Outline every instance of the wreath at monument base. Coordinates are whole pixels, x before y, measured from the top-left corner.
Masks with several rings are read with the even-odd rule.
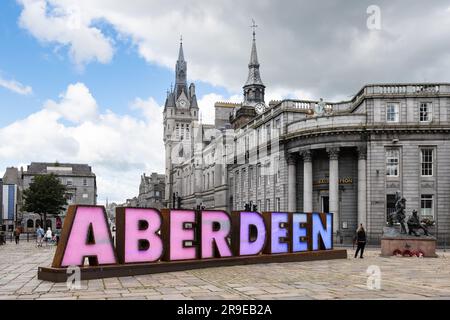
[[[420,250],[417,250],[411,251],[407,249],[403,251],[399,249],[397,249],[393,251],[393,256],[402,257],[420,257],[418,258],[424,257],[424,252]]]

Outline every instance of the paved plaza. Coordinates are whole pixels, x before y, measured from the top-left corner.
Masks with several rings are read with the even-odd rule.
[[[51,262],[56,247],[35,248],[34,243],[23,242],[18,245],[9,242],[0,248],[0,299],[165,299],[274,299],[450,299],[450,253],[438,251],[439,258],[403,258],[397,257],[385,258],[379,257],[379,249],[368,249],[365,259],[354,259],[352,255],[354,251],[349,247],[349,258],[345,260],[322,261],[225,267],[160,274],[82,281],[81,289],[68,289],[65,283],[54,283],[37,280],[37,266],[48,266]],[[375,283],[366,270],[377,270],[377,266],[381,272],[380,289],[369,289],[366,282]]]

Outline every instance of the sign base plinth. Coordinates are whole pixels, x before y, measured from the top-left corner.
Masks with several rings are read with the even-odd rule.
[[[229,266],[257,264],[296,262],[322,260],[343,259],[347,259],[347,250],[343,249],[335,249],[331,250],[309,251],[295,253],[248,256],[219,258],[198,260],[181,261],[145,263],[135,264],[114,265],[92,266],[80,267],[80,272],[81,280],[87,280],[116,277],[121,277],[160,273],[182,271],[194,269]],[[72,274],[67,272],[67,268],[39,267],[38,272],[38,279],[41,280],[55,282],[66,282],[68,277]]]

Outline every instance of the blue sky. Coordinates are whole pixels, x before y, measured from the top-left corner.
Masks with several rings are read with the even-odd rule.
[[[116,41],[114,57],[109,64],[92,63],[80,68],[73,64],[67,54],[67,47],[59,47],[52,44],[44,43],[33,37],[28,31],[19,27],[18,20],[22,7],[13,0],[0,1],[0,41],[1,45],[0,56],[0,76],[6,79],[12,79],[33,88],[33,93],[27,96],[21,95],[0,87],[0,126],[4,126],[16,120],[24,117],[40,109],[46,100],[56,98],[70,83],[83,82],[88,87],[102,109],[109,109],[118,114],[133,114],[134,111],[129,109],[129,105],[135,97],[147,97],[152,96],[161,106],[165,101],[166,91],[174,81],[173,70],[147,61],[136,52],[136,47],[129,41]],[[195,81],[198,96],[213,92],[224,95],[228,94],[225,88],[217,86],[212,86],[200,81]],[[113,38],[117,37],[116,32],[106,24],[99,24],[105,33],[110,34]],[[176,54],[178,48],[178,34],[173,34],[173,49]],[[187,58],[189,60],[189,46],[184,45]]]
[[[266,102],[286,98],[337,101],[349,99],[367,83],[418,82],[450,82],[450,8],[447,0],[436,0],[432,3],[407,0],[378,0],[379,28],[370,28],[367,22],[373,18],[367,9],[373,4],[371,0],[349,1],[326,0],[314,2],[307,0],[265,1],[241,0],[190,1],[162,0],[3,0],[0,4],[0,175],[7,166],[25,166],[33,161],[89,163],[97,175],[99,204],[107,200],[120,202],[137,195],[141,173],[164,172],[164,146],[162,140],[162,108],[167,90],[173,81],[180,35],[183,35],[183,47],[188,66],[188,79],[196,84],[197,97],[203,122],[214,122],[214,103],[218,101],[241,101],[243,85],[247,76],[252,37],[250,26],[252,19],[256,20],[257,27],[256,37],[262,80],[266,86]]]
[[[140,175],[144,172],[163,171],[164,152],[161,133],[161,118],[157,117],[162,110],[167,90],[174,81],[173,62],[171,66],[164,66],[154,61],[150,61],[139,54],[137,45],[129,38],[120,34],[109,24],[103,21],[96,21],[90,25],[101,30],[102,34],[111,39],[114,45],[112,59],[106,63],[95,61],[78,65],[70,55],[70,45],[58,43],[37,37],[19,23],[21,13],[24,8],[19,2],[9,0],[0,2],[0,80],[17,83],[22,87],[31,87],[31,94],[21,94],[0,84],[0,137],[13,137],[0,142],[5,150],[14,149],[0,160],[0,175],[7,166],[24,166],[33,161],[81,162],[91,164],[99,180],[99,202],[103,202],[107,199],[120,202],[137,194]],[[157,151],[149,147],[152,158],[145,159],[146,154],[139,155],[137,150],[131,149],[134,154],[119,160],[111,153],[109,160],[107,150],[103,151],[101,157],[71,154],[70,151],[79,149],[66,146],[62,147],[56,138],[41,134],[42,124],[36,120],[25,122],[28,117],[35,115],[49,117],[41,114],[48,101],[62,105],[69,86],[81,83],[88,92],[88,96],[95,100],[98,115],[104,115],[110,112],[124,123],[129,116],[137,125],[141,120],[149,122],[143,129],[153,128],[140,133]],[[196,81],[196,91],[199,98],[212,94],[216,97],[229,95],[225,87],[212,85],[202,81]],[[55,128],[60,125],[64,126],[63,135],[70,145],[71,131],[81,127],[84,123],[73,123],[63,116],[53,122]],[[150,120],[145,118],[145,109],[132,107],[136,100],[145,101],[150,98],[156,116]],[[174,57],[178,54],[179,34],[173,32],[171,42]],[[124,128],[120,135],[125,136],[123,144],[127,144],[126,137],[132,129]],[[117,123],[101,123],[98,127],[111,126],[113,132]],[[95,139],[96,128],[91,128],[90,139]],[[106,141],[98,139],[95,143],[102,148]],[[186,57],[189,61],[189,46],[185,46]],[[130,161],[131,157],[141,157],[141,161]],[[82,144],[79,137],[75,137],[75,144]],[[11,126],[19,126],[18,130],[12,131]],[[121,178],[120,165],[125,169]],[[124,149],[119,143],[116,149]],[[23,128],[28,132],[22,135]],[[97,149],[96,145],[89,150]]]

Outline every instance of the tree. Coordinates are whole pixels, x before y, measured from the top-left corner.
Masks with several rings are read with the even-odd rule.
[[[64,210],[67,204],[67,200],[65,196],[66,188],[54,174],[48,174],[44,175],[37,175],[30,184],[28,189],[24,190],[23,194],[24,198],[24,202],[23,211],[36,213],[40,215],[44,230],[47,229],[47,216],[50,215],[57,216]]]

